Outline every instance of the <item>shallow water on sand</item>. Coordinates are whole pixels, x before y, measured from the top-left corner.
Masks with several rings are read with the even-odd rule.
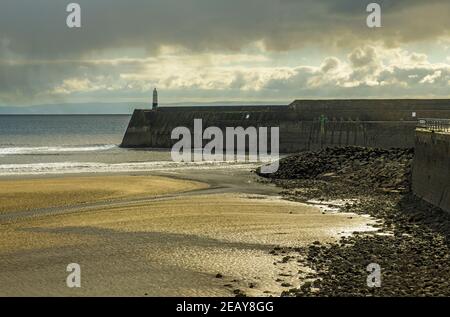
[[[166,198],[148,202],[83,211],[26,220],[2,226],[0,230],[0,267],[1,295],[57,295],[196,296],[233,296],[233,289],[240,289],[251,295],[279,295],[283,289],[279,278],[296,286],[299,282],[297,276],[299,266],[294,260],[284,264],[270,253],[274,246],[305,246],[317,240],[324,242],[332,241],[355,230],[370,230],[364,217],[354,217],[350,220],[346,214],[324,214],[317,208],[298,203],[285,201],[273,196],[227,193],[201,194]],[[82,266],[82,289],[70,289],[65,286],[66,265],[75,262]],[[222,278],[215,278],[217,273],[223,274]]]

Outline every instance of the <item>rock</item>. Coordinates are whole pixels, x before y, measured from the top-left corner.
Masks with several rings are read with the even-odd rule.
[[[233,289],[233,293],[234,293],[236,297],[246,297],[246,294],[242,291],[239,289],[235,289],[234,291]]]
[[[287,263],[291,258],[291,256],[286,256],[284,257],[283,257],[281,262],[283,263]]]
[[[304,284],[298,289],[292,288],[282,292],[282,296],[450,296],[450,243],[450,215],[443,212],[412,195],[410,191],[411,162],[414,154],[412,149],[393,149],[389,150],[354,147],[341,148],[329,148],[313,152],[304,152],[281,159],[279,171],[271,175],[262,175],[284,189],[283,194],[289,200],[304,202],[310,199],[357,199],[357,203],[347,204],[340,210],[357,214],[367,214],[379,220],[377,226],[383,235],[362,232],[342,239],[337,243],[322,245],[316,242],[304,249],[298,248],[303,260],[298,260],[300,267],[307,266],[316,273],[304,275],[303,271],[299,273]],[[383,283],[381,288],[368,288],[365,282],[368,273],[365,269],[369,263],[378,263],[382,269]],[[290,283],[275,279],[285,287]],[[289,261],[286,255],[282,261]]]

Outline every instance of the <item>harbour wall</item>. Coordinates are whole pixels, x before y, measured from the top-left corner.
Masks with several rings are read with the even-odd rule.
[[[297,100],[287,106],[247,106],[195,107],[164,107],[153,110],[140,109],[134,111],[121,145],[122,147],[159,148],[169,148],[179,140],[171,140],[172,130],[176,127],[186,127],[193,131],[194,119],[202,119],[203,128],[213,126],[218,127],[225,132],[225,127],[280,127],[280,152],[288,153],[306,150],[313,150],[325,147],[351,145],[386,148],[397,147],[414,147],[414,133],[418,117],[450,117],[450,100],[440,100]]]
[[[412,188],[415,195],[432,204],[439,207],[445,211],[450,212],[450,133],[441,133],[418,129],[415,133],[415,153],[413,165],[412,180]]]

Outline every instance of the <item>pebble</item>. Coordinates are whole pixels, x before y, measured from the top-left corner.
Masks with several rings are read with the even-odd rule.
[[[283,187],[283,196],[290,200],[305,202],[310,199],[324,200],[356,198],[357,202],[353,204],[346,204],[341,210],[358,214],[367,214],[379,220],[378,226],[383,235],[373,234],[358,234],[342,239],[337,243],[322,245],[316,240],[306,249],[299,248],[294,250],[307,259],[300,264],[309,266],[315,273],[307,275],[313,282],[306,281],[299,289],[294,288],[283,292],[280,296],[450,296],[450,246],[450,215],[416,197],[410,192],[411,166],[414,153],[413,149],[378,149],[358,147],[341,147],[339,148],[328,148],[313,152],[304,152],[281,159],[278,171],[272,174],[260,174],[279,186]],[[368,288],[366,281],[368,273],[366,269],[369,263],[378,263],[383,271],[382,288]],[[289,283],[283,282],[282,286],[287,288]],[[282,262],[289,261],[288,257],[284,257]]]

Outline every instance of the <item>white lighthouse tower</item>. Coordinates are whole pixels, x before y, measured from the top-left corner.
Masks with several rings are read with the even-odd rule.
[[[152,109],[155,110],[157,109],[158,105],[158,93],[156,88],[154,88],[153,92],[153,96]]]

